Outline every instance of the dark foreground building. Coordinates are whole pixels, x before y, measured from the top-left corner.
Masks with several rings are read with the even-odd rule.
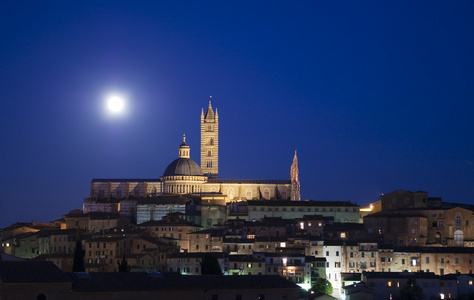
[[[182,276],[178,274],[144,273],[129,273],[125,272],[107,273],[67,273],[62,271],[52,263],[32,261],[9,262],[0,262],[0,299],[4,300],[13,299],[35,299],[39,300],[66,299],[112,299],[116,300],[127,299],[161,299],[172,300],[199,299],[210,300],[283,299],[288,300],[299,299],[299,286],[279,276],[256,275],[250,276],[230,276],[208,275],[201,276],[195,275]]]

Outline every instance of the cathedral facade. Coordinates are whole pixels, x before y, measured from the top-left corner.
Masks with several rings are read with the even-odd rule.
[[[169,164],[160,178],[148,179],[93,179],[91,183],[90,196],[84,200],[83,213],[96,211],[119,212],[125,215],[136,214],[137,210],[137,202],[155,203],[160,206],[160,201],[171,196],[178,197],[190,197],[217,201],[223,205],[234,202],[258,200],[277,200],[300,201],[300,185],[298,177],[298,165],[296,151],[290,170],[290,178],[283,180],[250,179],[242,180],[222,179],[218,178],[219,140],[219,118],[217,109],[213,110],[210,100],[207,110],[202,109],[201,116],[201,141],[200,166],[190,158],[190,146],[185,142],[187,137],[183,136],[183,141],[178,149],[178,158]]]

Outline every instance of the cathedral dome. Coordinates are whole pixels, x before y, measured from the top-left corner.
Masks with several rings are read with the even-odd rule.
[[[169,164],[164,173],[163,176],[203,176],[203,174],[201,168],[196,162],[189,158],[184,158],[180,157],[172,162],[173,163]]]
[[[162,177],[173,176],[203,176],[202,170],[200,166],[194,161],[190,157],[190,147],[186,144],[185,139],[185,135],[183,135],[183,141],[179,148],[179,157],[170,164],[169,164],[164,173]]]

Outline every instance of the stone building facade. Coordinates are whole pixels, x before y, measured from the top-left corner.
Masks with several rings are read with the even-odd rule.
[[[219,141],[219,117],[217,111],[213,109],[210,101],[207,111],[202,110],[201,117],[201,167],[190,158],[190,147],[186,142],[185,135],[178,151],[178,158],[169,164],[160,178],[144,179],[93,179],[91,183],[90,196],[84,200],[83,213],[94,212],[116,212],[135,220],[139,223],[159,219],[155,212],[163,207],[155,207],[149,206],[154,203],[158,205],[161,200],[166,199],[160,197],[172,195],[202,196],[206,194],[214,194],[214,199],[218,196],[221,201],[218,205],[224,208],[224,214],[226,204],[242,201],[265,200],[285,200],[300,201],[300,185],[298,175],[298,160],[295,152],[290,171],[290,179],[280,180],[244,180],[222,179],[218,178]],[[202,221],[206,223],[208,219],[214,222],[212,217]],[[145,201],[148,206],[144,205]]]

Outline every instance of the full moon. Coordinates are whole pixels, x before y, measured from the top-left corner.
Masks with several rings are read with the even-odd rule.
[[[117,96],[113,95],[115,96],[110,96],[108,99],[107,104],[109,111],[113,113],[119,113],[123,111],[124,107],[124,101],[121,97]]]

